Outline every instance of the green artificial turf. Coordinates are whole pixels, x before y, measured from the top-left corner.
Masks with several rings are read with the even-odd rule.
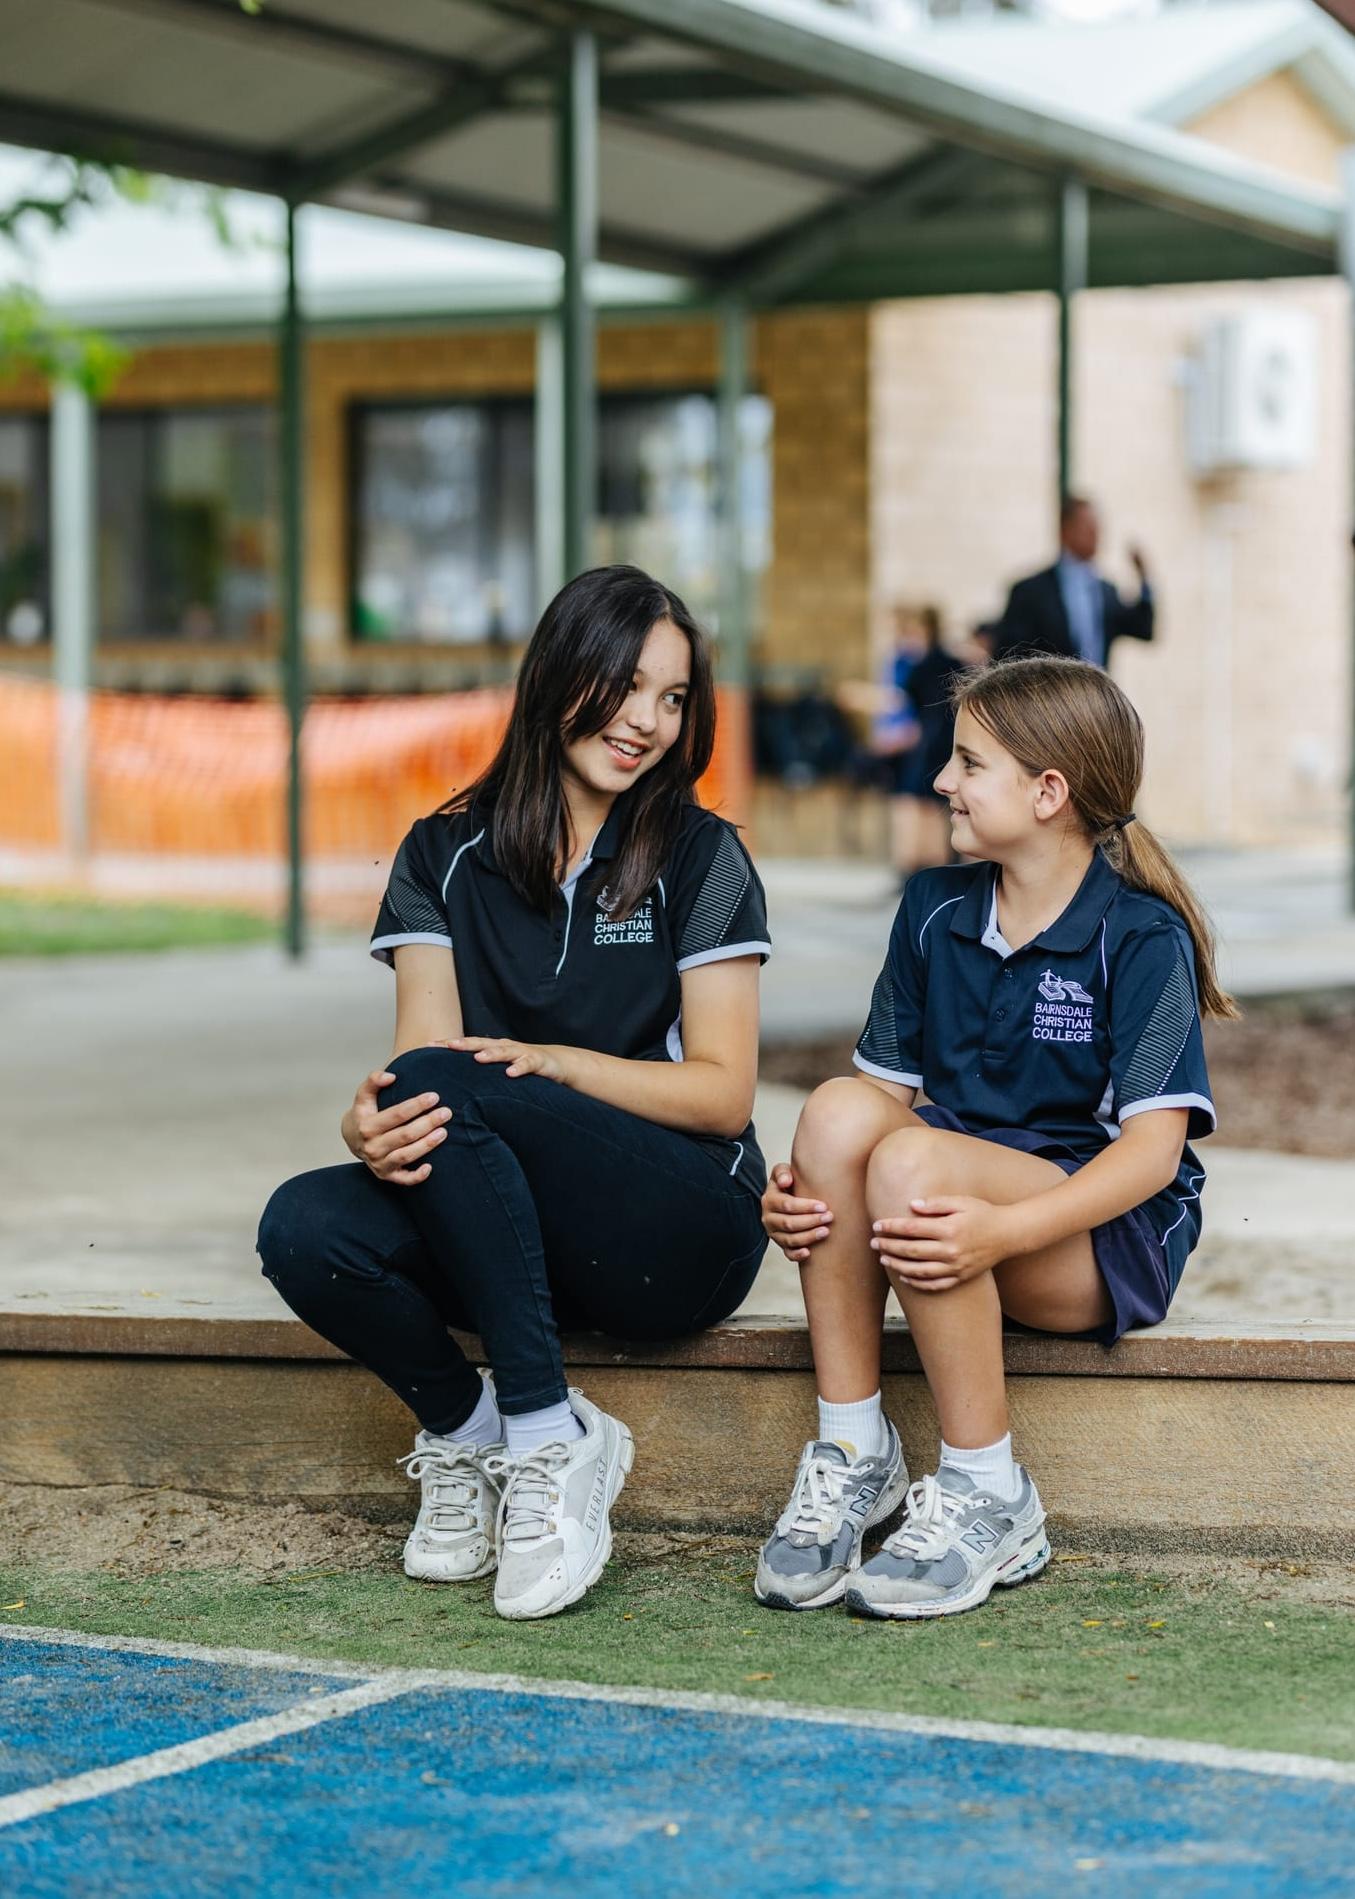
[[[106,902],[84,896],[20,894],[0,891],[0,955],[47,956],[148,951],[249,942],[277,935],[278,926],[264,917],[236,910],[153,903]]]
[[[1186,1584],[1067,1560],[1038,1581],[969,1614],[933,1623],[887,1624],[855,1620],[840,1610],[796,1615],[762,1610],[752,1598],[749,1559],[697,1550],[655,1560],[620,1557],[582,1604],[551,1620],[521,1625],[494,1616],[489,1582],[457,1587],[421,1585],[392,1572],[301,1571],[274,1581],[203,1570],[135,1579],[106,1574],[23,1573],[11,1565],[0,1584],[0,1621],[226,1646],[244,1646],[376,1664],[441,1667],[673,1690],[698,1690],[799,1703],[1122,1732],[1355,1759],[1355,1618],[1346,1608],[1278,1601],[1220,1580]]]

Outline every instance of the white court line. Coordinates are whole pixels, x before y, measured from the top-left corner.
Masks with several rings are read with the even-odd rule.
[[[320,1675],[360,1675],[368,1684],[390,1683],[394,1694],[432,1688],[601,1702],[751,1719],[769,1719],[1175,1764],[1227,1771],[1355,1786],[1355,1763],[1299,1754],[1231,1748],[1217,1744],[1087,1731],[842,1708],[816,1708],[772,1700],[689,1691],[672,1691],[450,1670],[367,1667],[242,1648],[216,1649],[197,1645],[0,1624],[0,1640],[14,1639]]]
[[[145,1782],[186,1772],[284,1736],[332,1721],[408,1693],[416,1683],[390,1675],[169,1747],[0,1798],[0,1830],[76,1803],[93,1800]]]

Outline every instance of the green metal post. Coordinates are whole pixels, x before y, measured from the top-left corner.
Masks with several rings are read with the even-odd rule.
[[[750,633],[743,558],[741,415],[748,384],[747,318],[744,303],[730,299],[720,311],[720,367],[718,393],[719,521],[720,537],[719,654],[724,681],[742,688],[750,682]]]
[[[1073,365],[1073,321],[1075,296],[1088,285],[1089,210],[1087,188],[1080,180],[1069,178],[1061,183],[1058,216],[1058,385],[1057,442],[1059,498],[1071,492],[1075,481]]]
[[[1350,382],[1347,392],[1346,438],[1348,458],[1355,447],[1355,431],[1352,427],[1352,417],[1355,413],[1355,147],[1347,147],[1343,153],[1341,171],[1344,197],[1342,222],[1341,261],[1349,295],[1349,343],[1347,355]],[[1351,679],[1351,698],[1347,708],[1348,726],[1346,768],[1349,836],[1348,905],[1355,912],[1355,678]]]
[[[596,41],[591,33],[571,30],[565,42],[557,112],[557,185],[560,249],[564,265],[560,313],[563,433],[563,565],[566,579],[591,565],[591,541],[597,482],[595,325],[589,278],[597,247],[598,209],[598,67]]]
[[[297,270],[297,206],[289,201],[286,207],[286,289],[279,341],[279,419],[281,535],[282,674],[289,733],[287,796],[288,883],[285,947],[294,959],[304,954],[306,931],[304,880],[302,735],[306,698],[303,629],[304,516],[303,511],[303,395],[302,317],[299,304]]]
[[[74,384],[59,381],[53,386],[51,402],[51,520],[53,676],[58,693],[58,769],[62,847],[73,864],[83,864],[89,849],[88,717],[94,639],[96,414],[88,393]]]

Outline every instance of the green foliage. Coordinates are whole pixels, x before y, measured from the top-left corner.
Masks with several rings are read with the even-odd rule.
[[[51,313],[18,272],[34,230],[50,235],[65,233],[80,215],[115,202],[188,208],[207,218],[222,245],[233,248],[238,241],[230,223],[227,196],[218,189],[161,178],[124,165],[70,155],[54,155],[42,161],[37,182],[0,208],[0,380],[34,372],[47,381],[74,383],[96,399],[109,392],[128,361],[127,353],[98,332],[62,321]],[[7,251],[16,274],[4,281]],[[257,3],[245,11],[259,11]]]

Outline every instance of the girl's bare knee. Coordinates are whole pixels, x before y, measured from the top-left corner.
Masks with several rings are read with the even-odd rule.
[[[870,1084],[848,1077],[836,1077],[821,1084],[809,1097],[802,1110],[793,1146],[793,1166],[820,1173],[846,1165],[863,1166],[878,1143],[889,1118],[889,1100]]]
[[[867,1172],[867,1196],[873,1210],[877,1201],[882,1205],[906,1204],[908,1200],[947,1190],[945,1175],[944,1152],[947,1142],[947,1135],[924,1125],[892,1131],[877,1143],[870,1156]]]

